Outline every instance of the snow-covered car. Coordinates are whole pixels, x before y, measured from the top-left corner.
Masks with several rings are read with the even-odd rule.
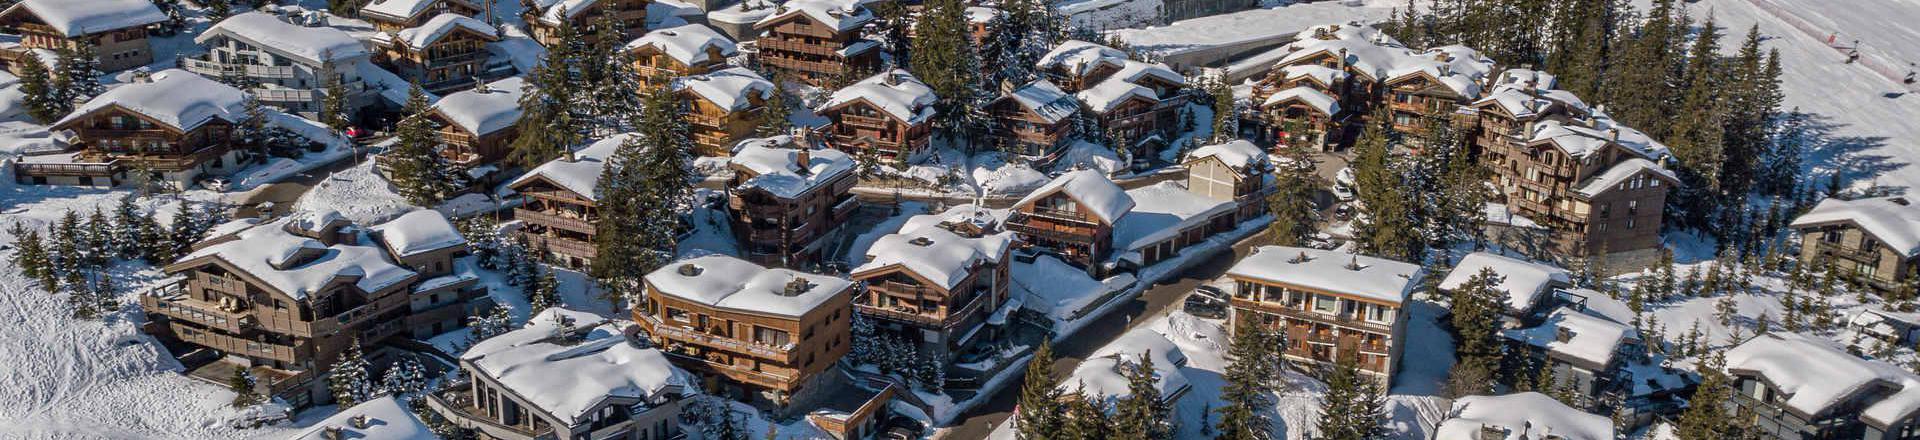
[[[227,191],[231,186],[231,180],[225,177],[209,177],[203,179],[199,184],[204,188],[212,191],[221,192]]]
[[[1183,300],[1182,310],[1199,317],[1215,319],[1222,319],[1226,318],[1228,296],[1225,292],[1213,286],[1203,285],[1196,287],[1194,291]]]
[[[1336,174],[1332,190],[1337,200],[1343,202],[1350,201],[1355,198],[1353,187],[1355,179],[1353,169],[1350,167],[1340,169]]]

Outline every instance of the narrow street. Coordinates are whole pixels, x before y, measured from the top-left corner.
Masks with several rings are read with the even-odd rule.
[[[1190,268],[1176,279],[1149,288],[1127,304],[1096,319],[1070,338],[1053,347],[1057,358],[1051,370],[1056,377],[1066,377],[1088,355],[1111,342],[1139,322],[1148,322],[1175,309],[1194,288],[1222,276],[1234,263],[1269,240],[1264,232],[1256,234],[1233,245],[1232,253],[1218,252]],[[946,439],[971,440],[986,438],[993,429],[1006,422],[1019,398],[1022,376],[1013,378],[985,402],[962,415],[953,427],[945,432]]]

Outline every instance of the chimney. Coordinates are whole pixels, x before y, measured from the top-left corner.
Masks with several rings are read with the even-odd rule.
[[[1608,131],[1608,138],[1610,142],[1619,142],[1620,130],[1618,127],[1611,127]]]
[[[811,158],[810,153],[811,148],[804,145],[800,145],[796,143],[796,150],[794,158],[795,166],[802,170],[803,172],[810,169]]]
[[[1009,95],[1013,93],[1013,91],[1017,89],[1016,85],[1012,83],[1010,79],[1002,79],[1000,86],[1000,91],[1002,95]]]
[[[1440,64],[1438,67],[1441,76],[1448,76],[1452,74],[1452,68],[1451,64]]]
[[[327,440],[344,440],[345,436],[343,430],[338,427],[330,426],[323,429],[323,438]]]
[[[892,87],[900,85],[902,73],[894,72],[889,72],[883,75],[883,81],[885,85]]]
[[[492,92],[487,82],[476,75],[475,79],[476,85],[473,90],[477,93],[482,94],[487,94]]]
[[[368,427],[368,418],[364,413],[359,415],[356,415],[350,419],[350,424],[357,429],[364,429]]]

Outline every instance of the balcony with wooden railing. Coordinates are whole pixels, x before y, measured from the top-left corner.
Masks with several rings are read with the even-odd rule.
[[[967,304],[956,309],[944,305],[934,310],[925,310],[912,305],[885,307],[866,304],[856,304],[856,310],[860,313],[879,318],[943,328],[955,327],[981,308],[991,292],[979,291],[974,294]],[[891,282],[869,285],[870,295],[884,295],[911,298],[939,298],[944,300],[946,294],[927,288]],[[917,303],[917,301],[903,301],[903,303]]]
[[[759,343],[716,335],[694,329],[685,324],[664,321],[649,314],[635,312],[636,319],[648,333],[668,340],[684,344],[694,345],[721,352],[750,356],[760,359],[783,363],[791,363],[797,347],[794,343],[783,347],[775,347]]]
[[[536,224],[590,235],[596,233],[595,219],[586,218],[563,211],[545,211],[516,208],[514,212],[515,218],[522,220],[530,224]]]
[[[1229,300],[1232,307],[1280,315],[1288,318],[1383,334],[1392,334],[1392,324],[1364,320],[1352,313],[1328,314],[1316,312],[1306,308],[1308,303],[1303,301],[1301,308],[1289,307],[1282,303],[1257,300],[1236,296]]]
[[[594,258],[597,254],[597,248],[591,243],[583,241],[537,234],[527,234],[529,245],[536,249],[544,246],[550,251],[562,254],[584,258]]]
[[[170,322],[169,327],[175,336],[182,341],[228,353],[275,360],[292,364],[298,364],[308,359],[301,358],[302,354],[310,351],[306,342],[295,346],[250,340],[244,338],[198,328],[178,322]]]

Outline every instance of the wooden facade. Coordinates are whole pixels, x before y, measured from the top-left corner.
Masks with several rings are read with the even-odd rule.
[[[560,27],[561,13],[587,45],[596,44],[593,27],[603,16],[608,16],[622,28],[620,33],[622,41],[638,37],[646,32],[645,25],[649,0],[600,0],[593,2],[583,10],[559,10],[567,2],[548,0],[521,0],[523,9],[522,18],[527,25],[534,40],[544,46],[549,47],[571,43],[559,41],[556,33]]]
[[[931,139],[932,129],[930,121],[910,121],[894,117],[868,101],[857,100],[843,105],[822,109],[820,115],[831,120],[827,134],[835,147],[860,155],[869,155],[889,161],[907,161],[926,151]]]
[[[526,237],[531,248],[537,250],[544,249],[555,264],[578,269],[589,267],[597,254],[593,239],[597,229],[598,216],[597,201],[568,189],[541,175],[512,184],[512,189],[524,197],[524,204],[514,210],[514,218],[525,222],[520,234]]]
[[[375,0],[375,3],[385,2],[419,7],[404,11],[412,14],[401,16],[402,9],[396,8],[390,14],[387,8],[375,7],[372,3],[359,9],[359,17],[373,25],[375,31],[384,32],[394,32],[423,25],[429,20],[441,14],[452,14],[485,19],[483,14],[487,12],[480,2],[490,2],[499,0]]]
[[[124,171],[144,169],[152,173],[150,179],[181,185],[189,184],[203,173],[225,173],[242,167],[240,153],[234,150],[234,123],[217,118],[185,131],[180,128],[118,105],[113,104],[87,114],[72,116],[50,128],[54,130],[71,130],[74,134],[70,146],[79,150],[75,162],[79,164],[109,164],[90,172],[81,172],[92,179],[114,179]],[[21,170],[23,179],[46,174],[38,167],[23,163]],[[56,169],[43,170],[53,175],[59,175]]]
[[[1113,222],[1093,214],[1085,204],[1076,200],[1065,192],[1057,191],[1037,198],[1030,202],[1016,205],[1005,222],[1007,229],[1020,235],[1023,241],[1032,246],[1048,248],[1057,251],[1067,262],[1087,268],[1091,272],[1098,263],[1105,261],[1113,251]]]
[[[759,49],[757,60],[778,77],[782,76],[814,85],[826,87],[843,78],[857,78],[863,74],[877,71],[880,66],[880,52],[878,44],[870,40],[861,39],[861,26],[840,29],[816,19],[811,12],[796,8],[789,13],[772,17],[754,25],[762,33],[757,42]],[[818,12],[822,14],[845,14],[837,19],[868,21],[872,19],[870,10],[859,6],[857,11],[849,13],[838,10]]]
[[[669,355],[676,365],[695,373],[707,380],[704,389],[719,390],[723,384],[765,397],[776,406],[785,406],[799,395],[812,391],[806,387],[818,375],[827,373],[850,349],[852,310],[850,304],[851,284],[844,284],[826,301],[796,317],[716,306],[708,302],[676,296],[662,290],[650,279],[645,284],[645,296],[632,310],[634,319],[653,342]],[[687,263],[675,263],[662,270],[674,270]]]
[[[858,313],[877,322],[877,326],[904,336],[903,340],[915,342],[921,354],[943,361],[951,361],[975,341],[996,338],[988,328],[988,318],[1009,300],[1011,246],[1007,246],[1000,255],[975,260],[970,267],[961,268],[967,274],[950,288],[944,284],[945,280],[936,281],[904,264],[893,264],[856,271],[849,276],[860,286],[853,302]]]
[[[100,70],[106,73],[145,66],[155,62],[149,38],[149,27],[157,22],[113,29],[88,29],[85,34],[73,35],[60,31],[34,12],[26,2],[17,2],[0,12],[0,31],[20,35],[19,47],[0,49],[0,61],[6,61],[10,70],[18,73],[21,57],[32,56],[32,49],[57,50],[88,45],[93,50]],[[57,0],[64,1],[83,2],[83,0]]]
[[[747,260],[764,265],[800,268],[819,263],[831,241],[830,235],[848,221],[860,204],[851,192],[858,179],[849,166],[838,176],[823,177],[825,181],[812,182],[801,192],[788,196],[747,183],[757,176],[752,169],[735,164],[730,166],[735,172],[728,185],[728,204],[731,229]],[[796,163],[808,164],[808,147],[801,146]]]
[[[491,32],[482,32],[459,25],[446,24],[453,27],[440,37],[427,41],[425,47],[414,47],[403,37],[376,39],[379,51],[377,61],[404,79],[419,85],[429,93],[442,94],[474,87],[483,77],[490,54],[486,49],[487,44],[498,41],[498,37]],[[429,31],[421,28],[409,28],[413,32]]]
[[[1317,288],[1228,272],[1235,285],[1231,305],[1230,327],[1237,328],[1244,320],[1285,335],[1284,359],[1312,370],[1332,366],[1344,356],[1354,356],[1363,375],[1389,387],[1403,353],[1408,312],[1402,302],[1380,299],[1399,296],[1399,292],[1370,292],[1363,295]],[[1336,264],[1345,264],[1348,256],[1343,253],[1339,255],[1316,255],[1311,258],[1341,259]],[[1258,252],[1281,252],[1270,246]]]
[[[1847,277],[1851,277],[1883,293],[1901,291],[1920,272],[1920,256],[1913,255],[1911,251],[1889,243],[1889,238],[1881,235],[1902,233],[1887,228],[1907,223],[1903,221],[1888,221],[1882,218],[1868,218],[1866,212],[1878,212],[1882,215],[1901,215],[1910,210],[1917,211],[1903,195],[1890,197],[1847,200],[1830,199],[1822,202],[1807,214],[1790,225],[1802,235],[1799,259],[1802,264],[1812,267],[1825,267]],[[1879,205],[1872,208],[1860,209],[1861,213],[1841,216],[1826,214],[1827,210],[1852,210],[1852,205]],[[1862,222],[1875,222],[1881,233],[1862,227]]]
[[[1073,115],[1080,110],[1079,102],[1049,82],[1039,80],[1016,89],[1003,92],[1000,97],[991,102],[986,109],[994,124],[993,134],[995,142],[1002,144],[1001,151],[1013,151],[1023,155],[1048,157],[1062,149],[1070,139],[1073,129]],[[1040,98],[1057,97],[1058,101],[1046,102],[1028,102],[1024,96],[1031,96]]]

